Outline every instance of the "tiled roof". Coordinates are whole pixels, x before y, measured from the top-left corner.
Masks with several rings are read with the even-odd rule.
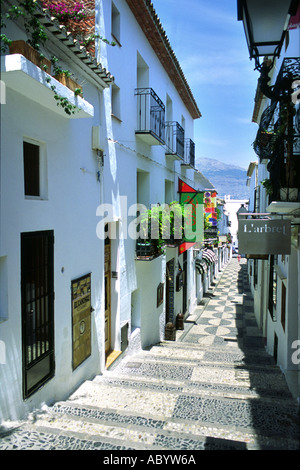
[[[191,115],[195,119],[202,117],[194,97],[185,77],[183,72],[160,21],[150,0],[126,0],[141,28],[169,76],[174,84]]]

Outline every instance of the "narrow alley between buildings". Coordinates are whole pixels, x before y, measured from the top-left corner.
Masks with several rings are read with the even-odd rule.
[[[233,258],[218,276],[214,285],[203,302],[184,323],[184,330],[178,331],[176,341],[165,341],[150,348],[124,357],[112,368],[93,380],[84,382],[67,400],[42,409],[32,414],[31,419],[1,429],[0,449],[99,450],[152,450],[156,451],[175,450],[195,451],[200,450],[299,450],[299,424],[296,404],[287,387],[284,376],[271,357],[264,349],[263,339],[257,326],[253,311],[253,301],[248,283],[246,259]]]

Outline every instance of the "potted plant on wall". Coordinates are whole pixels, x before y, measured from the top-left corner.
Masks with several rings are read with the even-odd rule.
[[[10,20],[16,20],[21,16],[24,20],[25,29],[29,37],[27,41],[21,40],[12,41],[6,39],[6,44],[8,45],[10,54],[21,54],[30,61],[44,70],[50,70],[51,66],[51,62],[41,53],[41,48],[48,39],[44,27],[35,15],[36,5],[34,1],[25,1],[19,5],[12,5],[5,17]],[[2,26],[5,24],[1,21]]]
[[[9,54],[20,54],[24,56],[24,57],[35,65],[46,71],[50,71],[51,67],[51,61],[49,60],[42,54],[28,43],[23,40],[12,41],[9,45]]]
[[[58,58],[54,56],[51,59],[52,64],[53,68],[53,74],[54,78],[74,92],[75,94],[80,96],[83,97],[82,92],[82,88],[72,77],[71,71],[62,69],[58,64]]]
[[[166,245],[172,246],[177,244],[181,242],[183,238],[183,217],[184,215],[183,210],[183,206],[176,201],[172,201],[168,206],[168,210],[164,211],[162,219],[162,236],[165,237],[166,234],[170,233],[169,237],[164,238]]]
[[[154,206],[150,209],[141,214],[140,224],[139,226],[140,232],[140,236],[137,241],[137,256],[145,258],[151,258],[162,253],[163,251],[163,246],[165,243],[162,237],[162,210],[160,205]]]

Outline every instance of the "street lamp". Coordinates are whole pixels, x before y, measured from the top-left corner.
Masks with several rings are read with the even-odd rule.
[[[290,17],[295,15],[299,4],[299,0],[237,0],[238,16],[238,20],[242,20],[243,22],[250,58],[255,60],[255,69],[261,70],[267,66],[271,71],[275,58],[279,56],[285,37]],[[264,62],[260,65],[259,57],[267,57],[273,58],[273,64],[268,66]]]
[[[287,29],[291,17],[296,15],[299,4],[299,0],[237,0],[238,20],[243,22],[250,58],[255,60],[255,67],[260,73],[259,83],[260,91],[268,98],[272,99],[272,106],[279,102],[281,114],[280,121],[282,125],[283,118],[283,110],[285,110],[285,120],[286,130],[282,134],[286,142],[286,182],[288,188],[292,188],[296,180],[295,159],[293,152],[294,137],[295,131],[293,123],[294,108],[290,97],[292,89],[292,84],[296,77],[292,71],[288,71],[283,78],[278,76],[275,86],[269,86],[270,79],[269,74],[274,65],[276,57],[280,57],[281,50],[285,39],[287,35]],[[262,56],[264,58],[262,62],[259,61]]]
[[[290,17],[295,15],[299,4],[299,0],[237,0],[238,20],[242,20],[243,22],[250,58],[255,60],[255,69],[259,70],[261,74],[259,80],[260,89],[265,96],[269,98],[278,100],[280,95],[282,94],[281,90],[275,90],[267,84],[270,80],[269,74],[274,65],[275,58],[280,56],[281,49],[286,35]],[[264,57],[263,63],[260,63],[260,57]]]

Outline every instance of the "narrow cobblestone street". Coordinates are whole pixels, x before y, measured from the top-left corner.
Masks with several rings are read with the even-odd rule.
[[[246,259],[240,262],[234,257],[219,275],[213,288],[203,304],[199,306],[187,320],[183,331],[177,331],[177,342],[166,341],[132,355],[127,355],[111,370],[84,383],[65,401],[35,413],[34,419],[20,424],[15,428],[3,428],[0,449],[38,449],[157,450],[252,450],[299,450],[299,424],[296,404],[288,390],[283,373],[266,352],[253,313],[253,301],[248,284]]]

